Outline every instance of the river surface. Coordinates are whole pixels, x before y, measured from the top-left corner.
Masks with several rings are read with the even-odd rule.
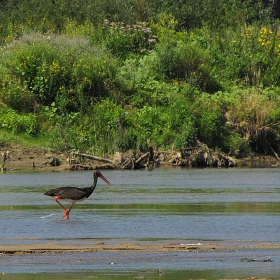
[[[83,202],[75,204],[70,214],[70,220],[66,221],[62,218],[63,210],[52,198],[42,195],[45,191],[62,186],[88,187],[92,184],[92,171],[64,172],[42,172],[38,171],[26,172],[17,171],[0,174],[0,244],[33,244],[45,242],[73,243],[97,240],[107,242],[159,242],[170,240],[175,243],[195,243],[223,242],[227,244],[255,244],[263,242],[279,243],[280,225],[279,221],[280,203],[279,195],[280,187],[280,168],[183,169],[158,168],[151,171],[109,170],[102,171],[103,175],[113,184],[108,185],[100,179],[92,196]],[[210,253],[180,252],[104,252],[29,255],[16,256],[10,255],[0,255],[0,273],[5,274],[5,279],[49,279],[86,279],[90,278],[105,279],[201,279],[243,278],[255,276],[280,279],[280,250],[252,250]],[[272,262],[243,262],[244,258],[260,259],[268,256]]]

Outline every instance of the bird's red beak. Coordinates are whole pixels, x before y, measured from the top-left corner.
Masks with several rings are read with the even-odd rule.
[[[100,173],[99,172],[99,177],[103,180],[109,185],[113,185]]]

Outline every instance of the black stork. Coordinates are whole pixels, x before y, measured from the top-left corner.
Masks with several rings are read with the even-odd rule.
[[[98,177],[99,177],[105,181],[108,185],[112,184],[104,177],[100,171],[94,171],[93,176],[94,180],[92,186],[84,188],[70,187],[69,186],[56,188],[48,191],[43,194],[45,195],[53,197],[54,197],[54,199],[64,210],[63,218],[64,217],[66,217],[67,221],[69,218],[69,214],[73,206],[76,202],[79,202],[85,200],[85,199],[90,197],[90,196],[93,192],[97,184],[97,181]],[[58,201],[60,200],[64,200],[71,203],[69,210]]]

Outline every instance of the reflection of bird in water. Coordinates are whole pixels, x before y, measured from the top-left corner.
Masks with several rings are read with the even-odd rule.
[[[99,177],[105,181],[108,185],[112,184],[102,175],[100,171],[95,171],[93,175],[94,181],[91,187],[82,188],[72,187],[62,187],[45,192],[44,195],[54,197],[55,201],[64,209],[64,213],[63,217],[66,217],[67,221],[69,218],[69,214],[73,206],[76,202],[79,202],[84,200],[89,197],[93,192],[97,184],[97,181],[98,177]],[[59,200],[63,200],[67,201],[71,203],[69,210],[66,209],[59,201]]]

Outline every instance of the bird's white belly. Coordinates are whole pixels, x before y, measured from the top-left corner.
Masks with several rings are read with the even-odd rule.
[[[63,199],[61,200],[66,201],[73,204],[77,202],[80,202],[86,199],[86,197],[78,200],[70,199],[65,198],[67,199]]]

